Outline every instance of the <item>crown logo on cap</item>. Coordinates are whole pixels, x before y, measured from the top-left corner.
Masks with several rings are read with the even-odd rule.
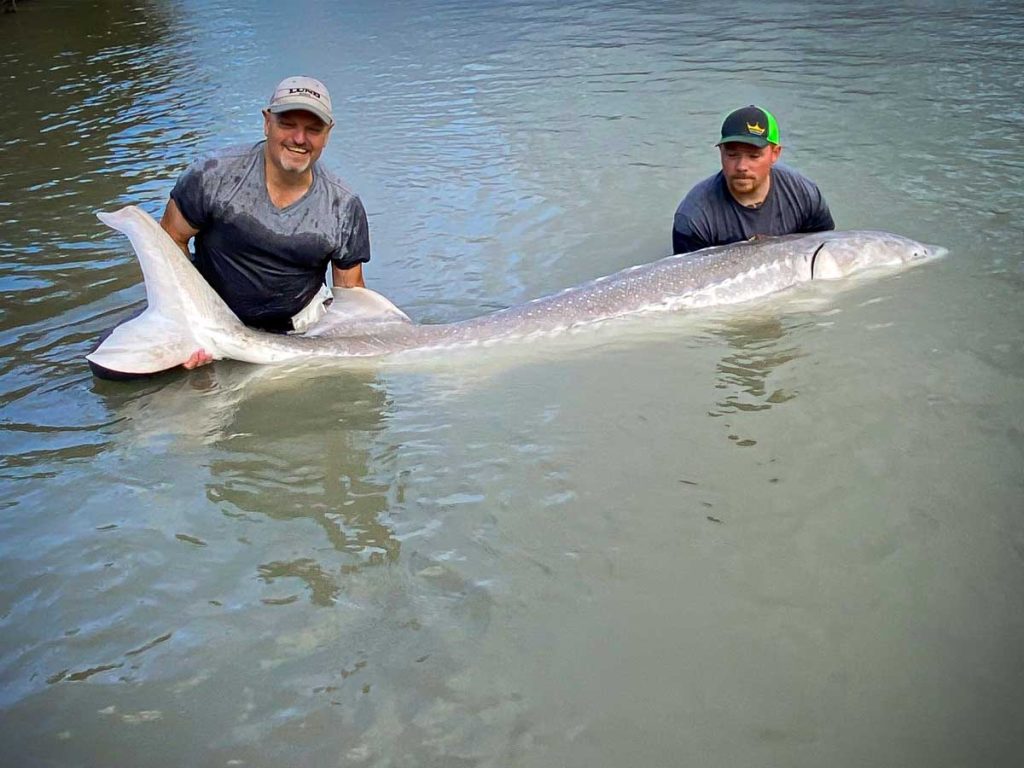
[[[754,124],[747,123],[746,126],[748,132],[758,136],[764,135],[766,129],[755,122]]]

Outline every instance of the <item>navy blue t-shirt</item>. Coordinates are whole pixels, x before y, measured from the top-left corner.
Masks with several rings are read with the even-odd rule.
[[[371,258],[366,214],[359,198],[318,162],[313,169],[313,184],[302,198],[280,210],[271,201],[265,185],[264,142],[220,150],[196,161],[179,178],[170,195],[189,224],[200,231],[195,238],[195,267],[246,325],[269,330],[290,330],[292,316],[308,304],[321,288],[329,261],[345,270]]]
[[[722,171],[696,184],[676,209],[673,230],[673,254],[684,253],[712,246],[747,240],[757,235],[781,235],[832,230],[835,226],[825,199],[814,183],[794,170],[778,163],[771,169],[771,183],[767,199],[757,208],[745,207],[736,201],[728,190]]]

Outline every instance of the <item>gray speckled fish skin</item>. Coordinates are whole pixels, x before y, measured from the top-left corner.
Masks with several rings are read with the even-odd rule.
[[[113,213],[100,214],[101,220],[129,236],[144,271],[149,307],[142,315],[118,327],[87,359],[111,370],[128,373],[150,373],[180,365],[195,349],[204,348],[216,358],[266,364],[329,358],[364,358],[412,351],[461,347],[534,338],[631,314],[733,304],[761,297],[813,279],[839,279],[869,268],[906,266],[941,256],[946,250],[888,233],[868,231],[828,232],[772,238],[709,248],[633,267],[514,307],[452,324],[416,325],[382,296],[366,289],[344,289],[341,294],[354,296],[371,309],[348,320],[343,300],[328,317],[324,328],[315,327],[305,336],[269,334],[246,328],[217,296],[157,223],[140,209],[130,206]]]

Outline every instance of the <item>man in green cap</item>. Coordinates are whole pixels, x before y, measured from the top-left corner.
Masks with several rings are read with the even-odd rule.
[[[698,183],[686,196],[675,211],[673,231],[673,253],[677,254],[763,236],[832,230],[835,226],[826,201],[814,183],[794,170],[777,163],[782,150],[777,121],[766,109],[751,105],[733,111],[724,119],[718,144],[722,168],[720,172]]]

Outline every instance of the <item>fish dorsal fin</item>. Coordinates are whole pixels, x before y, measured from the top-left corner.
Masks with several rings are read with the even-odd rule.
[[[384,296],[370,289],[364,288],[336,288],[332,290],[333,300],[326,315],[304,335],[311,336],[326,336],[357,335],[366,332],[368,326],[397,323],[406,324],[411,323],[411,318]]]

